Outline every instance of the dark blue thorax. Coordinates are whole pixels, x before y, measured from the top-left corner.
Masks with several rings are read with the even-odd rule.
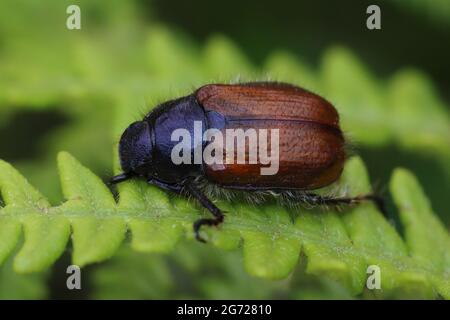
[[[157,179],[167,182],[174,182],[182,180],[189,176],[196,176],[202,172],[202,163],[194,164],[194,154],[197,143],[197,152],[202,152],[202,139],[204,131],[208,128],[204,110],[197,102],[193,95],[167,102],[159,106],[146,117],[152,129],[153,140],[154,145],[152,159],[154,171],[152,175]],[[191,164],[186,163],[175,165],[171,158],[172,149],[181,141],[171,141],[172,133],[178,129],[184,129],[189,133],[191,138],[189,152],[191,155]],[[195,121],[197,125],[201,124],[201,130],[196,134],[200,141],[195,141],[194,132]]]

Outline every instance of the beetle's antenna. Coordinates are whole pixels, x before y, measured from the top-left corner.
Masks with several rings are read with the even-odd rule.
[[[121,182],[125,181],[131,178],[133,176],[129,173],[123,173],[118,175],[117,175],[111,178],[109,182],[111,184],[117,184]]]

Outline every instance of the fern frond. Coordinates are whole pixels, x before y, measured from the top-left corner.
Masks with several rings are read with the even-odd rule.
[[[427,154],[439,163],[448,181],[450,154],[450,120],[448,109],[439,97],[430,79],[418,70],[401,70],[385,81],[376,78],[352,52],[342,47],[333,47],[326,51],[316,70],[289,53],[278,51],[269,55],[262,68],[256,68],[233,42],[222,36],[214,36],[201,49],[161,25],[143,29],[134,25],[133,4],[115,1],[113,9],[101,10],[85,1],[85,14],[100,14],[109,33],[113,26],[121,25],[120,35],[126,42],[103,39],[103,32],[69,33],[60,28],[60,14],[66,6],[63,2],[39,8],[46,13],[39,15],[23,1],[10,1],[1,8],[15,5],[30,41],[25,46],[12,35],[4,39],[6,51],[0,62],[4,76],[0,81],[0,122],[9,121],[7,115],[20,108],[63,108],[77,124],[67,135],[56,132],[52,138],[63,143],[52,145],[56,150],[73,147],[75,143],[83,144],[83,153],[91,153],[94,146],[110,146],[110,141],[103,137],[99,125],[108,122],[110,114],[114,114],[114,142],[126,126],[159,102],[185,94],[204,83],[269,79],[288,81],[320,93],[335,104],[340,113],[344,130],[360,145],[374,147],[395,145],[418,154]],[[375,264],[381,267],[382,291],[386,296],[398,291],[414,292],[417,296],[450,298],[450,243],[448,231],[438,220],[414,175],[403,169],[397,169],[391,179],[390,190],[399,211],[404,230],[404,237],[370,204],[364,204],[343,213],[303,211],[271,205],[254,206],[243,203],[222,201],[219,205],[228,212],[226,222],[219,230],[207,229],[209,242],[221,250],[242,249],[244,267],[250,275],[271,279],[286,278],[302,258],[310,274],[335,279],[356,295],[364,291],[367,266]],[[130,181],[120,186],[118,203],[101,179],[65,151],[58,156],[59,174],[65,202],[54,206],[8,163],[0,160],[0,189],[4,206],[0,208],[0,265],[14,254],[13,267],[17,273],[30,273],[48,269],[66,249],[69,239],[73,246],[72,261],[81,266],[103,261],[114,255],[130,233],[130,246],[137,251],[166,253],[172,251],[180,241],[193,240],[192,222],[205,213],[193,203],[170,195],[141,181]],[[354,195],[370,191],[366,169],[359,158],[352,158],[347,164],[340,183]],[[37,17],[46,28],[31,28],[26,21],[36,22]],[[0,19],[8,27],[11,19]],[[123,20],[124,12],[131,16]],[[36,172],[44,169],[38,164]]]
[[[288,277],[303,253],[307,258],[307,272],[335,279],[344,285],[354,294],[362,293],[367,276],[366,271],[368,265],[378,265],[381,269],[383,293],[398,290],[412,290],[428,297],[440,295],[449,299],[450,235],[434,215],[427,200],[414,176],[403,168],[394,172],[391,182],[391,190],[405,228],[405,240],[400,236],[392,225],[369,203],[358,206],[344,213],[304,211],[296,212],[275,205],[255,206],[243,203],[221,203],[228,213],[226,223],[219,229],[207,230],[210,243],[224,250],[232,250],[242,246],[244,265],[248,273],[258,277],[277,279]],[[170,252],[182,238],[192,239],[192,222],[205,212],[197,208],[195,204],[178,197],[171,197],[164,192],[141,181],[126,182],[120,187],[118,204],[103,182],[68,153],[62,152],[57,156],[62,188],[66,201],[62,204],[54,207],[11,166],[5,162],[0,162],[0,188],[5,206],[0,211],[0,262],[4,261],[13,251],[23,231],[24,243],[14,259],[14,268],[19,274],[45,270],[63,253],[70,235],[73,243],[72,263],[82,266],[106,260],[116,252],[124,240],[128,229],[131,233],[131,247],[138,251],[153,252]],[[349,186],[351,195],[370,191],[367,173],[361,160],[354,157],[349,160],[340,183]]]

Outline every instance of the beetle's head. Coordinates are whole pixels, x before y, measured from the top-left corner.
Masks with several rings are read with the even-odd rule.
[[[121,137],[119,144],[119,154],[120,162],[123,172],[123,173],[116,176],[111,179],[111,183],[118,183],[126,180],[134,176],[140,176],[147,177],[150,172],[152,161],[152,149],[153,147],[151,139],[149,124],[145,121],[138,121],[131,124],[124,132]]]

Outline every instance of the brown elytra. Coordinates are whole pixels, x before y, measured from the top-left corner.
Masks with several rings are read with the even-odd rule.
[[[339,126],[339,116],[334,106],[321,97],[304,89],[287,84],[273,83],[249,83],[232,85],[214,84],[204,86],[197,90],[195,95],[200,106],[207,112],[215,112],[225,117],[225,127],[221,129],[225,138],[225,129],[279,129],[279,171],[274,175],[261,175],[260,168],[267,166],[260,163],[254,164],[240,164],[234,163],[219,165],[204,165],[205,176],[209,181],[227,188],[248,189],[316,189],[330,184],[340,177],[345,161],[345,141]],[[245,151],[249,150],[247,138]],[[224,159],[226,153],[224,149]]]

